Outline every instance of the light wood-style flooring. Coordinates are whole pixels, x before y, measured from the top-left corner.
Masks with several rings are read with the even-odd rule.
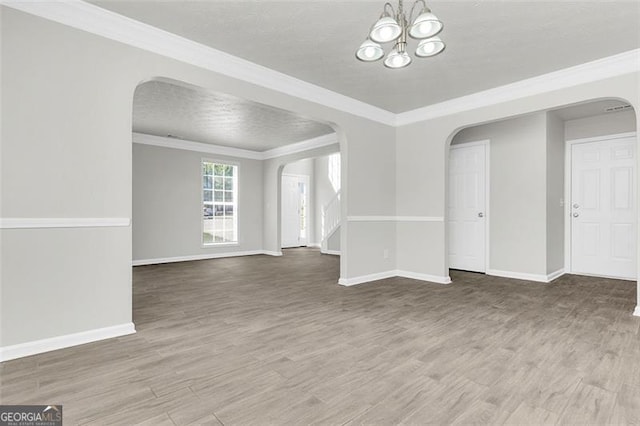
[[[262,256],[220,259],[134,268],[134,318],[137,334],[2,363],[0,367],[1,404],[64,404],[65,424],[229,425],[380,424],[640,424],[640,318],[630,316],[635,304],[635,283],[567,275],[548,285],[452,271],[453,284],[447,286],[397,278],[347,288],[336,285],[340,259],[309,249],[291,249],[281,258]]]

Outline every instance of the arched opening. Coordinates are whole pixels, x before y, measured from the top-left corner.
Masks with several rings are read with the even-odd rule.
[[[638,187],[636,113],[628,101],[617,99],[598,99],[494,121],[474,124],[457,130],[448,139],[446,178],[447,192],[445,223],[448,267],[454,280],[458,270],[543,282],[549,282],[566,273],[636,281],[638,274],[637,192]],[[592,159],[585,166],[576,147],[585,148]]]
[[[280,179],[280,210],[281,248],[310,247],[319,249],[322,254],[340,255],[341,200],[341,156],[339,151],[331,153],[302,159],[286,164],[279,169]],[[338,149],[337,145],[332,149]]]
[[[133,99],[133,205],[132,224],[133,266],[140,266],[263,254],[280,256],[280,179],[284,165],[305,158],[313,158],[341,152],[345,145],[344,136],[335,125],[326,123],[283,109],[167,78],[154,78],[138,84]],[[195,270],[201,269],[206,262],[192,263]]]

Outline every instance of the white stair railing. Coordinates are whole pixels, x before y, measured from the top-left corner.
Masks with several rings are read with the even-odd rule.
[[[341,214],[340,191],[338,191],[326,205],[322,209],[322,235],[321,248],[325,251],[327,248],[327,240],[337,229],[340,225],[341,219]]]

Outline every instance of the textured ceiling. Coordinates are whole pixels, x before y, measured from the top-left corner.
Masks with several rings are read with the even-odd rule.
[[[640,1],[524,1],[514,0],[492,1],[428,1],[429,6],[444,22],[445,28],[441,35],[448,48],[439,56],[427,59],[414,58],[413,64],[402,70],[388,70],[380,63],[362,63],[355,59],[354,52],[381,11],[384,0],[346,1],[319,0],[289,1],[210,1],[100,0],[94,4],[262,65],[396,113],[402,112],[564,68],[640,47]]]
[[[136,89],[133,106],[133,131],[160,136],[172,135],[187,140],[258,151],[263,151],[332,133],[333,129],[327,125],[305,118],[291,112],[224,94],[210,92],[200,89],[158,81],[151,81],[142,84]]]

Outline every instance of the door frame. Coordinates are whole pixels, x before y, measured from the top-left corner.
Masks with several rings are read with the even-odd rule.
[[[311,193],[311,186],[310,182],[311,178],[309,175],[305,175],[292,173],[282,173],[280,179],[287,177],[293,177],[298,179],[304,181],[307,188],[305,197],[305,201],[307,208],[307,214],[306,218],[307,220],[306,235],[306,239],[305,244],[299,246],[301,247],[308,247],[310,238],[309,239],[309,234],[311,226],[311,219],[309,213],[313,210],[310,206]],[[283,248],[282,239],[282,232],[283,228],[282,213],[280,216],[280,235],[281,239],[280,246],[281,250]],[[282,203],[282,198],[280,202]]]
[[[484,211],[485,227],[485,239],[484,274],[487,274],[491,270],[490,265],[490,221],[491,217],[490,212],[490,147],[490,139],[483,139],[485,140],[474,141],[457,144],[449,146],[449,154],[452,149],[467,148],[477,146],[485,146],[485,207]],[[450,233],[447,228],[447,249],[450,244]],[[447,201],[447,221],[446,225],[448,229],[449,223],[448,211],[449,206]],[[449,184],[449,178],[448,174],[450,169],[450,164],[448,164],[447,171],[447,184]],[[448,193],[447,200],[449,199],[450,186],[448,185],[447,189]],[[449,262],[449,254],[447,251],[447,265]],[[448,265],[448,269],[451,269],[451,265]],[[450,155],[448,160],[450,163]]]
[[[572,265],[572,258],[571,209],[572,160],[572,149],[573,145],[585,143],[599,142],[619,139],[636,138],[636,132],[627,132],[625,133],[613,134],[594,137],[565,140],[565,157],[564,190],[564,214],[565,218],[564,223],[564,273],[573,274]],[[631,278],[609,277],[602,275],[598,277],[611,278],[632,281],[637,281],[637,277]],[[638,173],[638,163],[636,159],[636,176]],[[637,251],[640,247],[636,247]]]

